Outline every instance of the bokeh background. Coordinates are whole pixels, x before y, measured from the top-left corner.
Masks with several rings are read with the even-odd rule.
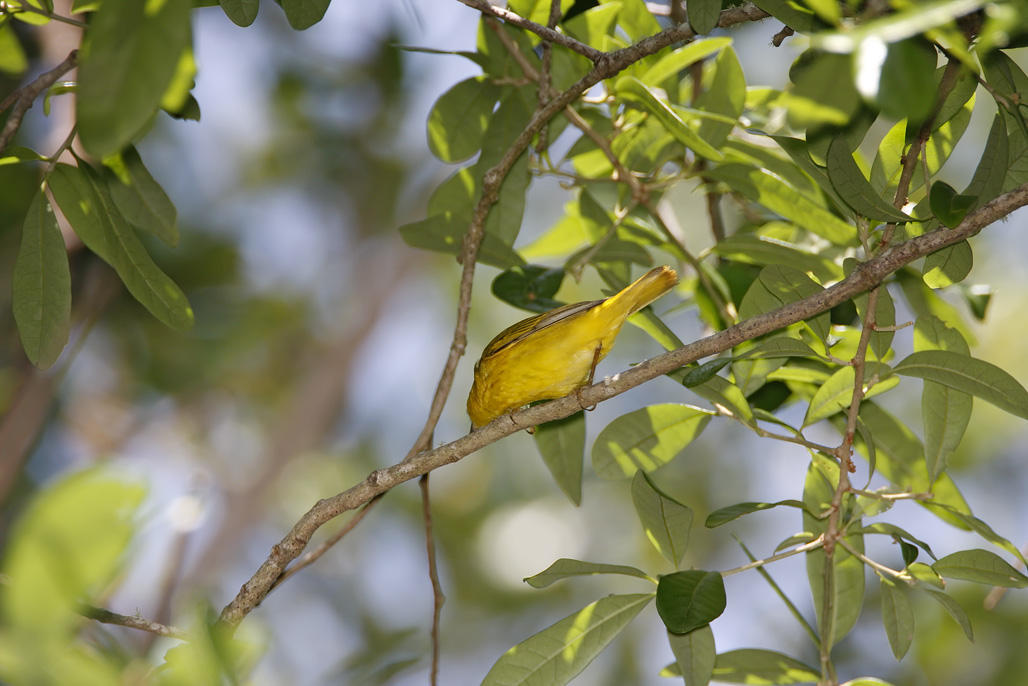
[[[178,207],[182,240],[176,250],[149,243],[157,260],[186,291],[196,312],[196,327],[184,335],[165,329],[131,299],[100,260],[73,246],[77,327],[63,359],[48,373],[33,371],[19,349],[7,291],[0,293],[0,536],[36,491],[68,473],[101,463],[148,490],[126,574],[105,604],[116,611],[184,623],[201,601],[224,606],[296,519],[313,503],[402,458],[420,430],[452,335],[459,267],[451,257],[417,251],[402,242],[396,227],[424,217],[427,194],[453,170],[430,156],[425,136],[426,117],[435,97],[478,69],[463,57],[402,50],[402,46],[474,50],[478,13],[450,0],[332,3],[323,21],[303,33],[291,30],[276,4],[266,0],[253,27],[236,28],[216,6],[193,13],[200,123],[159,118],[139,150]],[[441,684],[476,684],[504,650],[604,594],[643,590],[644,581],[612,578],[571,580],[537,591],[521,582],[561,556],[638,566],[655,573],[669,571],[641,534],[626,482],[602,481],[587,468],[582,506],[575,508],[553,484],[530,437],[522,432],[433,475],[433,507],[443,591]],[[278,589],[245,621],[267,652],[252,675],[254,684],[424,684],[427,680],[431,602],[417,487],[396,488],[339,546]],[[721,570],[747,562],[729,530],[760,556],[802,527],[798,513],[771,511],[710,532],[701,526],[708,511],[739,501],[799,498],[808,459],[802,448],[757,440],[740,427],[718,419],[682,456],[655,476],[663,488],[694,509],[696,520],[686,565]],[[916,599],[918,628],[912,652],[899,664],[891,657],[874,600],[839,648],[841,677],[875,674],[908,685],[1016,684],[1028,670],[1028,593],[1013,591],[987,614],[981,587],[955,583],[955,591],[976,624],[974,644],[926,598]],[[979,401],[968,433],[953,461],[953,475],[976,514],[1018,545],[1028,544],[1028,432],[1024,424]],[[1021,211],[978,237],[971,283],[989,283],[995,292],[974,353],[1028,382],[1023,320],[1028,307],[1028,215]],[[816,665],[816,651],[767,585],[751,572],[727,578],[728,610],[713,626],[719,651],[752,646],[782,650]],[[673,683],[656,674],[672,657],[656,614],[646,611],[575,683],[605,685]],[[477,269],[468,351],[435,440],[452,441],[469,427],[463,407],[474,359],[494,333],[524,315],[489,295],[494,268]],[[772,20],[731,31],[749,83],[781,86],[799,44],[769,45],[780,26]],[[36,170],[12,165],[0,167],[0,269],[7,284]],[[944,524],[914,505],[900,504],[891,517],[942,553],[989,544]],[[657,380],[599,407],[586,418],[590,438],[618,414],[649,402],[698,401],[670,380]],[[525,246],[560,217],[567,191],[551,178],[534,178],[519,246]],[[981,91],[972,124],[942,176],[955,187],[967,184],[995,109]],[[77,29],[54,24],[23,34],[38,73],[62,59],[78,40]],[[55,97],[48,118],[35,106],[20,137],[45,153],[66,136],[70,102]],[[701,194],[684,184],[667,201],[695,251],[709,243]],[[655,343],[630,326],[598,373],[611,374],[659,351]],[[768,569],[809,618],[812,609],[802,559],[792,558]],[[704,334],[694,312],[673,294],[656,307],[683,340]],[[130,651],[160,657],[171,642],[121,628],[92,628]],[[883,402],[919,430],[919,384],[907,382]],[[590,274],[559,293],[565,301],[597,297],[600,281]],[[897,546],[874,540],[868,550],[883,563],[901,566]]]

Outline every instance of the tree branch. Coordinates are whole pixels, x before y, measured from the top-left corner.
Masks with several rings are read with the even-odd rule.
[[[88,605],[81,605],[78,612],[83,616],[102,623],[122,626],[136,629],[162,636],[185,640],[187,636],[185,631],[176,627],[159,623],[142,617],[138,615],[130,616],[113,612],[106,609]]]
[[[39,95],[77,65],[78,51],[73,49],[62,62],[54,68],[42,74],[31,82],[9,94],[0,104],[0,112],[10,107],[11,111],[0,135],[0,152],[6,149],[18,128],[25,114]]]
[[[954,229],[940,229],[886,249],[878,256],[857,266],[847,278],[812,296],[749,319],[680,348],[647,360],[626,371],[580,390],[572,395],[517,411],[456,440],[371,473],[367,478],[344,492],[317,502],[271,550],[270,555],[222,612],[221,620],[235,626],[266,596],[275,580],[288,563],[300,555],[312,535],[321,525],[344,512],[359,507],[376,496],[404,482],[461,459],[490,444],[521,429],[569,416],[580,409],[609,399],[643,383],[705,357],[720,353],[748,340],[764,335],[824,312],[874,287],[891,274],[912,261],[974,235],[990,224],[1028,204],[1028,183],[998,197],[971,213]]]

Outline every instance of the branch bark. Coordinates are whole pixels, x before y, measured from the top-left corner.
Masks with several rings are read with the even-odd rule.
[[[772,332],[826,311],[876,286],[891,274],[912,261],[977,234],[985,227],[1028,204],[1028,183],[1000,196],[968,215],[957,228],[934,231],[889,248],[876,257],[859,265],[847,278],[812,296],[749,319],[697,341],[647,360],[624,372],[582,389],[569,396],[514,412],[454,441],[415,455],[395,465],[372,472],[367,478],[344,492],[317,502],[271,550],[270,555],[222,612],[221,620],[235,626],[266,596],[271,586],[290,562],[300,555],[313,534],[321,525],[342,513],[359,507],[376,496],[404,482],[461,459],[498,440],[519,430],[571,415],[581,409],[609,399],[643,383],[705,357],[721,353],[743,342]]]
[[[11,111],[0,134],[0,152],[6,149],[18,128],[25,114],[39,95],[77,65],[78,51],[73,49],[62,62],[52,69],[42,74],[28,84],[10,93],[0,104],[0,112],[10,107]]]

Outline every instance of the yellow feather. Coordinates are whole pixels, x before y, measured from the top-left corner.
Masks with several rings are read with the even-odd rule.
[[[565,396],[590,381],[597,362],[606,356],[626,319],[671,289],[678,281],[676,272],[666,265],[650,271],[610,298],[567,305],[523,320],[504,330],[487,345],[475,367],[475,378],[466,406],[474,427],[479,427],[504,414],[535,401]]]

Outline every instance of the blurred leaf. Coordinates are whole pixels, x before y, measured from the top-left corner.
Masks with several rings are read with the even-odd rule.
[[[1021,573],[996,554],[982,549],[974,549],[955,552],[940,559],[932,565],[933,569],[944,577],[971,581],[989,585],[1014,588],[1028,588],[1028,577]]]
[[[129,146],[119,155],[106,162],[108,169],[105,173],[106,185],[117,208],[129,223],[160,238],[165,244],[174,247],[179,239],[176,208],[161,186],[149,173],[134,146]]]
[[[986,540],[1004,549],[1028,567],[1028,562],[1022,552],[1007,539],[995,532],[989,524],[976,517],[968,511],[962,511],[952,505],[933,502],[936,507],[940,507],[957,520],[958,527],[973,531],[981,536]],[[935,497],[938,499],[938,492]]]
[[[637,41],[655,34],[661,31],[661,27],[647,5],[641,0],[621,0],[622,9],[619,15],[619,24],[625,31],[632,41]]]
[[[221,8],[232,22],[241,27],[246,27],[251,25],[257,16],[259,8],[259,0],[218,0]]]
[[[677,567],[688,547],[690,532],[693,516],[691,509],[659,489],[645,472],[640,470],[636,473],[631,485],[632,500],[648,540],[667,560]]]
[[[806,510],[804,503],[793,499],[788,499],[771,503],[765,502],[742,502],[716,510],[710,513],[705,521],[705,527],[714,528],[735,520],[742,516],[781,506],[795,507]]]
[[[254,642],[245,640],[235,635],[235,628],[218,622],[217,614],[210,606],[199,608],[197,620],[189,632],[188,640],[180,645],[173,647],[165,653],[164,663],[156,672],[158,686],[191,686],[195,684],[235,684],[248,682],[247,676],[259,656],[258,646]]]
[[[10,24],[5,23],[0,26],[0,71],[13,75],[18,75],[24,72],[28,66],[28,61],[15,32]]]
[[[816,682],[821,676],[819,671],[791,657],[774,651],[758,649],[740,649],[718,654],[713,676],[715,680],[730,683],[757,684],[761,683],[772,684],[794,684]]]
[[[930,380],[981,398],[1010,413],[1023,418],[1028,418],[1028,393],[1020,383],[1005,371],[985,361],[944,350],[926,350],[913,353],[895,365],[892,370],[897,374]]]
[[[482,682],[482,686],[556,686],[567,683],[590,663],[654,597],[653,593],[641,594],[613,595],[600,599],[513,647],[497,660]]]
[[[881,590],[882,620],[889,643],[893,653],[897,660],[902,659],[909,649],[914,633],[914,616],[907,590],[899,584],[882,576],[880,586]]]
[[[762,10],[773,16],[799,33],[809,34],[821,30],[825,25],[815,14],[802,4],[789,0],[755,0],[754,4]]]
[[[972,209],[976,209],[990,201],[1002,192],[1009,162],[1009,142],[1004,117],[998,111],[995,116],[973,177],[963,194],[976,199]]]
[[[584,412],[580,411],[568,417],[537,426],[534,436],[535,442],[544,461],[558,486],[577,507],[581,502],[581,494],[586,432]]]
[[[639,569],[630,566],[588,562],[565,558],[561,558],[545,570],[523,580],[534,588],[544,588],[560,580],[575,576],[602,574],[615,574],[632,576],[649,580],[649,575]]]
[[[775,104],[787,107],[788,123],[799,130],[822,124],[841,126],[847,124],[860,108],[861,99],[853,83],[851,61],[848,56],[825,53],[815,50],[806,50],[792,65],[788,75],[793,85],[779,97]]]
[[[692,387],[693,392],[712,403],[718,411],[735,418],[749,425],[753,425],[753,411],[740,388],[721,377],[715,375],[701,384]]]
[[[776,335],[757,343],[756,346],[736,355],[736,359],[788,357],[799,357],[820,358],[818,354],[805,343],[798,339],[787,335]]]
[[[702,432],[712,415],[710,411],[686,405],[669,403],[648,406],[621,416],[614,420],[603,429],[595,440],[592,451],[592,460],[595,471],[600,476],[608,479],[631,477],[639,470],[652,471],[672,460],[678,454]]]
[[[483,138],[501,90],[483,75],[467,79],[456,84],[438,98],[429,114],[427,128],[429,148],[443,162],[458,162],[470,157],[480,150]]]
[[[144,494],[141,487],[116,479],[98,470],[89,470],[66,477],[40,493],[17,521],[11,534],[3,568],[7,581],[0,586],[1,608],[7,626],[15,628],[25,636],[45,640],[69,632],[79,620],[77,609],[80,602],[101,592],[121,568],[125,551],[134,531],[134,516]]]
[[[65,244],[53,212],[40,190],[32,199],[22,229],[21,243],[13,269],[12,288],[12,309],[24,350],[30,361],[44,370],[56,361],[68,340],[71,308],[71,278]]]
[[[716,660],[716,653],[714,637],[709,623],[686,634],[677,634],[668,632],[668,639],[673,653],[676,659],[676,665],[680,675],[684,677],[686,686],[707,686],[711,678]]]
[[[803,272],[811,272],[820,279],[829,280],[838,277],[841,273],[837,266],[824,256],[807,251],[787,242],[757,235],[736,233],[718,242],[712,249],[717,255],[739,262],[763,266],[772,265],[784,265]]]
[[[913,220],[910,216],[899,210],[878,194],[864,176],[853,157],[845,141],[838,138],[829,147],[826,162],[829,177],[834,188],[851,209],[859,215],[876,221],[905,223]]]
[[[933,77],[937,62],[937,53],[932,45],[920,38],[912,38],[888,44],[884,62],[877,64],[865,64],[861,58],[866,52],[862,48],[872,45],[873,40],[865,41],[857,50],[857,83],[862,83],[862,77],[872,81],[877,74],[877,89],[863,94],[872,98],[884,115],[894,120],[907,119],[912,122],[921,122],[929,115],[936,99],[936,85]],[[865,75],[865,70],[878,72]]]
[[[92,155],[103,158],[117,152],[132,140],[147,124],[157,109],[177,69],[181,55],[190,45],[190,24],[191,2],[187,0],[166,0],[161,3],[120,2],[104,3],[93,16],[86,31],[78,72],[79,86],[76,100],[79,137],[84,148]]]
[[[278,0],[292,28],[298,30],[304,30],[319,22],[326,12],[331,0]]]
[[[984,4],[984,0],[935,0],[930,2],[919,3],[908,8],[839,32],[822,33],[812,38],[811,42],[814,46],[840,53],[849,53],[860,47],[861,43],[871,38],[886,43],[892,43],[903,40],[950,22],[957,18],[974,11]]]
[[[674,634],[687,634],[708,624],[724,612],[726,605],[724,582],[720,573],[700,570],[687,570],[661,576],[658,585],[656,596],[656,608],[668,631]]]
[[[708,171],[710,178],[724,182],[734,191],[763,206],[809,231],[839,245],[852,244],[857,236],[855,228],[835,216],[819,201],[809,197],[780,177],[760,168],[753,168],[738,164],[724,164]]]

